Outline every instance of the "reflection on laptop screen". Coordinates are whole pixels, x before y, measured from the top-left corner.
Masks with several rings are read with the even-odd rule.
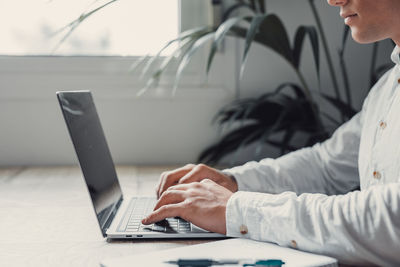
[[[88,188],[100,226],[104,236],[107,226],[107,221],[112,216],[122,199],[122,192],[117,177],[115,169],[103,131],[90,91],[78,91],[74,92],[58,92],[57,94],[67,126]]]

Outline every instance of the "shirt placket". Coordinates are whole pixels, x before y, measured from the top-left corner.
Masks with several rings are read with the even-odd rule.
[[[371,157],[371,165],[370,176],[371,178],[369,184],[372,185],[382,183],[384,182],[385,172],[383,165],[383,161],[387,156],[383,153],[387,153],[385,147],[388,143],[386,132],[387,132],[390,122],[389,120],[391,112],[393,112],[392,108],[397,108],[392,106],[394,102],[398,96],[398,91],[400,84],[400,77],[398,67],[396,67],[394,79],[392,82],[392,87],[390,101],[381,116],[377,123],[377,128],[375,137],[375,141],[373,147]]]

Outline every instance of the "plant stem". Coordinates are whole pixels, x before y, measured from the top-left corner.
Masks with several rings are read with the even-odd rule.
[[[352,99],[350,89],[350,85],[349,81],[347,68],[344,59],[343,55],[340,55],[340,60],[341,70],[343,78],[345,90],[347,100],[347,104],[352,107]]]
[[[378,47],[379,43],[374,43],[373,46],[372,56],[370,70],[370,87],[372,87],[374,85],[375,81],[374,75],[376,63],[377,57]]]
[[[351,95],[349,78],[345,60],[344,56],[345,54],[345,50],[348,37],[349,30],[350,30],[348,26],[345,26],[344,29],[342,39],[342,45],[338,52],[339,56],[340,69],[341,71],[344,84],[345,94],[347,101],[347,105],[351,107],[352,107],[352,99]],[[344,119],[343,122],[345,122]],[[342,118],[343,120],[343,115]]]
[[[322,23],[315,5],[314,0],[309,0],[309,3],[315,19],[316,21],[317,27],[321,37],[322,42],[325,52],[327,60],[328,66],[331,76],[337,100],[341,100],[340,92],[339,89],[338,82],[335,71],[333,65],[333,63],[329,50],[326,37],[324,33],[324,29],[323,28]]]
[[[324,131],[325,130],[322,121],[320,114],[320,113],[314,104],[316,104],[315,103],[311,94],[311,92],[305,79],[301,72],[296,68],[292,65],[304,89],[304,90],[306,97],[310,103],[311,107],[315,117],[318,127],[321,131]]]
[[[313,102],[313,98],[312,97],[311,92],[307,83],[304,77],[300,71],[295,67],[292,65],[290,66],[292,66],[300,81],[300,82],[302,85],[303,86],[306,97],[310,102]]]

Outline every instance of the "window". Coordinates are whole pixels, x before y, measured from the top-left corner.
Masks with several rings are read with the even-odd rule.
[[[137,1],[125,0],[118,0],[108,5],[91,16],[83,23],[73,33],[53,54],[60,55],[126,55],[135,56],[149,54],[154,54],[160,49],[160,45],[176,37],[179,29],[179,0],[162,1],[158,0]],[[0,32],[2,32],[2,44],[0,48],[0,54],[9,55],[48,55],[56,48],[63,36],[68,32],[68,28],[56,35],[54,34],[82,14],[108,3],[110,0],[95,1],[91,0],[24,0],[19,1],[9,0],[2,0],[0,6]]]
[[[77,17],[85,10],[91,10],[93,5],[97,6],[101,3],[106,3],[110,0],[25,0],[23,5],[20,1],[4,0],[0,2],[0,32],[5,33],[7,37],[3,34],[0,50],[0,86],[3,98],[47,98],[57,90],[91,89],[111,97],[128,94],[133,96],[144,87],[145,79],[139,80],[137,75],[129,72],[130,66],[144,53],[153,53],[161,48],[165,40],[171,40],[178,32],[202,25],[209,25],[211,14],[210,9],[211,1],[185,0],[151,0],[143,1],[119,0],[93,16],[80,26],[67,42],[56,53],[63,56],[48,56],[47,51],[51,51],[53,44],[47,44],[44,40],[46,36]],[[196,65],[195,61],[203,63],[205,57],[200,50],[181,79],[180,87],[204,85],[204,69],[201,63]],[[139,40],[146,37],[136,36],[128,23],[124,26],[124,19],[119,20],[120,13],[132,18],[146,8],[150,9],[149,13],[155,17],[145,16],[141,18],[146,21],[139,22],[138,33],[142,27],[146,33],[160,27],[169,26],[161,29],[165,34],[151,32],[152,37],[163,37],[159,40]],[[121,37],[122,44],[112,41],[114,29],[102,30],[97,27],[96,23],[102,23],[106,25],[115,18],[116,27],[121,27],[121,32],[115,35]],[[168,71],[163,77],[166,84],[172,85],[174,78],[174,73]],[[146,45],[145,49],[139,46],[139,41]],[[130,10],[142,6],[141,11]],[[124,44],[127,35],[132,38]],[[39,15],[37,9],[46,11]],[[51,26],[51,21],[57,21],[56,25]],[[163,13],[164,18],[156,17]],[[86,28],[94,27],[92,32]],[[172,96],[167,91],[166,96]],[[164,20],[171,20],[167,24]],[[23,19],[29,17],[33,20]],[[35,46],[29,45],[35,42]],[[131,49],[134,45],[136,50]]]
[[[0,30],[1,34],[0,57],[0,121],[2,128],[0,144],[0,151],[7,151],[0,160],[0,165],[62,164],[75,162],[72,151],[56,100],[55,91],[88,89],[93,91],[105,129],[113,129],[107,135],[112,151],[118,151],[116,162],[145,164],[181,162],[196,158],[197,153],[214,139],[215,132],[210,125],[210,120],[217,110],[230,99],[231,95],[218,81],[209,83],[205,87],[204,66],[193,61],[185,72],[176,95],[172,98],[170,89],[174,79],[174,73],[165,73],[164,78],[168,81],[161,85],[167,90],[150,90],[140,98],[136,97],[143,85],[145,79],[138,79],[138,73],[129,72],[129,68],[141,52],[132,52],[130,44],[125,51],[106,51],[98,46],[96,39],[86,31],[82,38],[85,45],[91,45],[91,50],[84,52],[80,50],[66,50],[70,44],[56,51],[62,56],[49,56],[45,54],[54,47],[40,41],[44,35],[41,31],[49,33],[80,15],[84,9],[90,10],[88,3],[99,3],[104,0],[88,2],[84,0],[0,0]],[[209,23],[211,0],[117,0],[121,2],[135,3],[150,2],[160,10],[160,2],[175,3],[179,8],[175,15],[175,33],[181,31]],[[76,4],[76,8],[70,12],[57,13],[59,17],[69,14],[55,26],[43,27],[44,15],[33,14],[38,6],[48,6],[66,1],[72,5],[65,4],[66,9]],[[118,10],[124,7],[117,6],[107,8],[89,19],[86,26],[82,25],[68,42],[73,42],[97,19],[104,20],[107,16],[106,12],[126,12]],[[27,35],[17,43],[11,40],[23,32],[18,23],[29,16],[36,17],[36,22],[26,25],[33,33]],[[227,64],[220,60],[221,68],[213,68],[219,71],[215,76],[222,80],[227,76],[224,72],[230,67],[233,60],[228,56]],[[114,34],[105,30],[93,35],[97,38]],[[31,44],[34,38],[39,39],[34,51],[23,43]],[[198,52],[198,62],[205,63],[206,56]],[[172,157],[167,151],[174,151],[179,158]],[[158,18],[152,17],[151,20],[163,25]],[[160,48],[163,40],[153,42]],[[153,153],[155,147],[164,153]],[[14,35],[8,32],[10,28],[15,28]],[[129,30],[123,34],[134,36]],[[139,27],[147,28],[144,22]],[[86,3],[81,5],[79,1]]]

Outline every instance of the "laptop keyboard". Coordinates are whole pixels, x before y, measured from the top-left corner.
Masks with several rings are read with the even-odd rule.
[[[157,201],[155,198],[149,198],[142,197],[138,198],[132,198],[129,205],[124,217],[121,222],[119,228],[118,226],[118,231],[123,232],[150,232],[155,231],[155,232],[178,233],[191,232],[192,228],[190,223],[182,219],[177,217],[173,218],[168,218],[162,221],[149,225],[145,225],[141,223],[141,220],[149,214],[151,213]]]

